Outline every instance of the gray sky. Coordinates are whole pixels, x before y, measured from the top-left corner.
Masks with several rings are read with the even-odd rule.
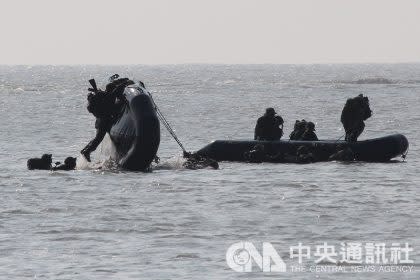
[[[1,47],[0,52],[0,64],[161,64],[184,63],[336,63],[367,62],[420,62],[420,0],[133,0],[2,0],[0,14]]]

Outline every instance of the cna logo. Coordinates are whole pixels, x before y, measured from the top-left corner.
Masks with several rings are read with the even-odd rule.
[[[262,255],[251,242],[237,242],[229,247],[226,253],[226,260],[229,267],[233,270],[237,272],[252,272],[254,262],[262,272],[286,272],[286,265],[282,259],[274,248],[271,243],[265,242],[262,243]]]

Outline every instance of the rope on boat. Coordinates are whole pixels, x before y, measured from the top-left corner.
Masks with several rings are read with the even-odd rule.
[[[175,132],[171,127],[169,123],[166,119],[163,114],[160,110],[153,98],[152,94],[149,91],[149,96],[150,96],[156,111],[159,119],[160,120],[171,135],[181,148],[184,153],[187,153],[186,149],[184,147],[179,139],[175,133]]]
[[[342,139],[346,134],[343,135],[334,142],[336,143]]]

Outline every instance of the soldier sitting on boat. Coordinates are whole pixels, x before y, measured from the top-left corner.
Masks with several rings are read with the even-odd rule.
[[[121,107],[125,99],[124,98],[123,93],[126,86],[134,84],[135,83],[127,78],[118,79],[119,75],[115,74],[110,79],[105,91],[97,88],[94,80],[89,80],[93,88],[89,88],[88,103],[87,110],[96,117],[95,127],[96,129],[96,133],[95,138],[88,143],[84,149],[82,149],[81,153],[90,163],[90,156],[91,152],[95,151],[98,146],[102,141],[106,134],[106,133],[110,131],[115,116]]]
[[[307,141],[318,141],[318,138],[316,134],[315,133],[315,124],[312,122],[307,122],[306,125],[305,130],[303,134],[300,139],[300,140]]]
[[[315,124],[312,122],[307,122],[306,120],[302,119],[301,121],[297,120],[296,120],[293,131],[290,135],[290,140],[313,141],[318,141],[318,137],[315,133]]]
[[[283,124],[284,122],[280,115],[278,116],[273,108],[267,108],[264,115],[258,119],[255,129],[254,134],[254,140],[271,141],[276,141],[280,140],[283,134]]]
[[[345,133],[345,140],[349,142],[356,142],[358,138],[364,130],[365,126],[364,121],[372,116],[372,112],[370,108],[369,101],[368,97],[366,97],[361,94],[356,97],[348,99],[342,111],[341,117],[341,121],[344,127]]]
[[[301,121],[297,120],[296,121],[294,125],[294,129],[290,135],[290,137],[289,135],[290,140],[300,140],[300,139],[305,131],[306,129],[306,123],[307,123],[303,118]]]

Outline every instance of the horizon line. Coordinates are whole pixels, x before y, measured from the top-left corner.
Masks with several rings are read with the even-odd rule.
[[[0,64],[0,66],[171,66],[194,65],[221,65],[219,66],[228,65],[247,65],[251,66],[266,65],[385,65],[408,64],[420,64],[420,61],[408,61],[404,62],[333,62],[329,63],[327,62],[305,63],[220,63],[202,62],[180,63],[138,63],[116,64],[112,63],[108,64],[100,63],[88,63],[84,64],[78,63],[67,63],[69,64],[60,63],[56,64],[50,63],[19,64],[21,63],[15,64]]]

